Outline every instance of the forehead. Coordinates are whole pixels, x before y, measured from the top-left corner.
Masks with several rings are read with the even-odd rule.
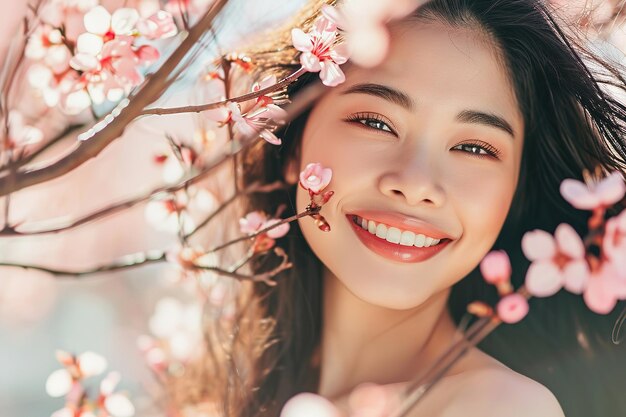
[[[478,109],[498,114],[508,120],[518,133],[522,131],[522,118],[512,85],[502,59],[492,41],[483,33],[470,28],[460,27],[452,27],[439,21],[429,22],[408,21],[397,24],[391,28],[390,50],[384,63],[373,69],[353,67],[348,70],[347,81],[340,89],[345,90],[352,85],[366,82],[384,84],[406,93],[414,101],[416,112],[426,112],[435,110],[450,110],[451,112],[467,108]]]

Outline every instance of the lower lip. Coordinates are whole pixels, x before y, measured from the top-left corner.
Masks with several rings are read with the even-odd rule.
[[[345,215],[358,237],[364,245],[374,252],[390,260],[406,263],[415,263],[424,261],[431,258],[445,248],[452,240],[445,240],[434,246],[426,247],[407,246],[391,243],[372,234],[355,223],[352,215]]]

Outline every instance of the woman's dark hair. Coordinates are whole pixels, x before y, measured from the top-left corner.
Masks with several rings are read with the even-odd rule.
[[[495,246],[508,252],[513,263],[515,287],[521,285],[528,264],[520,250],[521,235],[526,231],[538,228],[552,232],[560,222],[571,223],[580,233],[585,230],[588,213],[575,210],[559,196],[559,185],[564,178],[582,178],[583,170],[601,166],[605,171],[624,170],[626,163],[625,127],[626,109],[615,96],[606,93],[604,86],[611,85],[622,93],[626,90],[626,83],[619,70],[587,51],[584,40],[564,31],[541,0],[432,0],[416,11],[411,18],[420,22],[438,20],[453,26],[471,27],[488,34],[504,61],[524,118],[525,134],[520,179],[508,217]],[[619,305],[610,316],[596,315],[586,309],[581,298],[563,292],[548,299],[531,300],[531,312],[520,324],[501,326],[480,345],[482,349],[513,369],[545,385],[556,395],[567,416],[619,416],[626,410],[626,397],[622,392],[626,359],[623,345],[611,342],[611,330],[623,306]],[[293,267],[277,276],[278,286],[270,287],[262,283],[253,284],[252,294],[264,316],[273,320],[273,329],[252,369],[248,392],[233,396],[229,409],[236,416],[277,416],[286,401],[301,391],[316,391],[319,370],[315,365],[314,351],[319,342],[321,323],[321,264],[301,234],[297,222],[293,222],[289,233],[276,243],[289,254]],[[282,180],[286,161],[299,160],[300,140],[308,115],[306,111],[282,130],[283,145],[276,147],[261,142],[240,156],[244,184]],[[475,300],[496,301],[496,294],[475,271],[454,286],[449,301],[449,309],[458,323],[464,315],[467,304]],[[246,211],[262,210],[272,214],[281,203],[288,208],[283,217],[294,214],[296,187],[267,194],[254,194],[248,199]],[[259,52],[261,71],[286,73],[297,68],[292,49],[291,59],[282,66],[263,59],[276,51],[290,51],[287,41],[283,46]],[[300,89],[316,80],[316,74],[309,74],[288,88],[290,96],[295,96]],[[308,9],[299,25],[309,24],[317,14]],[[231,374],[241,372],[232,364]]]

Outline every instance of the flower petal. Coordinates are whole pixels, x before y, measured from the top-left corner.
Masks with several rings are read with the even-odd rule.
[[[596,276],[592,276],[584,293],[583,294],[583,298],[588,307],[593,311],[599,314],[607,314],[612,311],[617,302],[617,297],[612,292],[605,281],[605,280]]]
[[[285,404],[281,412],[280,417],[337,417],[341,416],[340,412],[333,404],[333,403],[321,396],[311,393],[300,393],[288,400]]]
[[[550,259],[556,255],[556,242],[552,235],[545,231],[537,229],[537,230],[530,231],[525,233],[522,239],[521,246],[524,253],[527,258],[532,261],[539,260]]]
[[[568,291],[575,294],[582,294],[586,287],[589,277],[589,267],[586,261],[583,259],[577,261],[571,262],[566,265],[563,272],[564,280],[564,288]]]
[[[584,183],[573,179],[566,179],[561,183],[560,190],[561,194],[573,207],[584,210],[591,210],[597,207],[600,203],[599,199],[596,196]]]
[[[512,293],[502,298],[497,304],[496,309],[498,316],[503,322],[511,324],[519,322],[528,314],[529,306],[525,297],[516,293]]]
[[[301,54],[300,58],[300,62],[303,68],[310,72],[317,72],[321,70],[320,60],[314,53],[306,52]]]
[[[94,376],[102,373],[106,369],[108,365],[106,359],[102,356],[91,351],[87,351],[77,357],[78,365],[84,377]]]
[[[279,138],[273,133],[270,130],[266,129],[262,129],[260,132],[260,136],[269,143],[273,145],[281,145],[282,142],[280,138]]]
[[[269,237],[275,239],[280,238],[287,234],[290,228],[289,223],[285,223],[270,230],[266,233]],[[273,225],[283,220],[279,219],[271,219],[263,224],[262,229]]]
[[[91,33],[83,33],[78,37],[76,50],[77,49],[78,53],[91,55],[95,57],[101,52],[104,44],[103,39],[99,36],[95,35]]]
[[[311,52],[313,49],[313,43],[310,36],[305,33],[299,28],[294,28],[291,32],[293,46],[298,50],[302,52]]]
[[[555,229],[555,238],[559,251],[560,251],[571,258],[576,259],[582,259],[585,255],[585,246],[580,236],[570,224],[562,223]]]
[[[115,417],[129,417],[133,416],[135,412],[135,408],[129,399],[125,396],[121,394],[114,394],[107,397],[104,402],[105,407],[110,414]]]
[[[603,204],[607,206],[613,205],[622,199],[626,193],[626,184],[621,173],[617,172],[614,172],[602,180],[597,185],[595,190],[598,197]]]
[[[325,60],[327,61],[320,62],[321,69],[320,76],[323,84],[332,87],[339,85],[345,81],[345,75],[338,65],[330,60]]]
[[[483,277],[488,283],[493,284],[508,282],[510,280],[511,272],[511,267],[510,260],[505,251],[492,251],[484,257],[480,264],[480,270]]]
[[[120,34],[125,35],[131,33],[139,19],[139,14],[136,9],[130,8],[122,8],[115,11],[112,16],[111,21],[111,29],[116,35]]]
[[[330,57],[335,63],[340,64],[347,62],[349,55],[349,51],[347,43],[342,43],[335,46],[330,53]]]
[[[84,53],[80,53],[73,56],[70,62],[71,67],[79,71],[87,72],[90,71],[96,71],[100,69],[100,64],[98,59],[94,55]]]
[[[120,372],[113,371],[108,373],[106,377],[101,381],[100,386],[100,393],[103,395],[108,396],[112,394],[117,386],[121,378]]]
[[[563,285],[563,278],[561,273],[557,266],[550,262],[537,261],[532,263],[528,269],[525,279],[525,285],[531,295],[538,297],[545,297],[553,295],[561,289]]]
[[[96,6],[84,15],[84,25],[88,32],[98,35],[104,35],[109,31],[111,22],[111,15],[104,7],[100,6]]]
[[[65,369],[60,369],[53,372],[47,379],[45,388],[48,395],[52,397],[61,397],[65,395],[69,392],[71,388],[73,383],[72,378],[69,372]]]

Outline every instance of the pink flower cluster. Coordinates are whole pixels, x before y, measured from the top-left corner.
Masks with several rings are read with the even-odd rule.
[[[516,323],[523,319],[527,314],[529,310],[527,299],[521,294],[514,292],[510,281],[512,269],[508,255],[503,251],[491,251],[481,262],[480,269],[484,279],[489,283],[495,285],[501,298],[497,304],[496,309],[497,316],[505,323]],[[480,315],[490,315],[491,309],[483,303],[479,302],[474,302],[467,309]],[[482,309],[483,314],[479,313]]]
[[[336,23],[323,16],[318,18],[314,24],[312,29],[307,33],[298,28],[292,29],[292,41],[295,48],[302,52],[300,56],[300,62],[303,68],[310,72],[320,72],[320,77],[323,83],[328,86],[337,86],[345,81],[345,76],[339,65],[344,63],[348,60],[346,44],[336,44],[337,32],[337,28]]]
[[[315,221],[320,230],[325,231],[330,231],[330,226],[322,215],[319,214],[319,210],[324,204],[328,202],[335,192],[331,191],[322,192],[329,184],[332,178],[332,169],[323,167],[320,163],[308,163],[304,170],[300,172],[299,179],[299,184],[303,189],[307,190],[311,199],[311,202],[308,208],[313,211],[310,215]]]
[[[336,26],[345,31],[346,47],[352,62],[365,67],[372,67],[380,64],[386,55],[389,43],[389,33],[387,27],[389,21],[403,18],[408,15],[420,5],[426,1],[422,0],[360,0],[343,2],[339,9],[328,5],[323,6],[322,11],[323,15]]]
[[[267,214],[261,211],[254,211],[249,213],[243,218],[239,219],[240,231],[245,234],[254,234],[266,228],[281,222],[281,219],[273,218],[268,218]],[[286,235],[290,228],[289,223],[284,223],[271,229],[264,233],[260,234],[255,237],[255,242],[253,246],[253,252],[259,252],[266,251],[272,248],[275,243],[275,239],[280,238]]]
[[[83,379],[102,374],[107,367],[107,360],[100,355],[89,351],[78,356],[62,351],[57,351],[57,358],[65,368],[53,372],[46,381],[46,392],[53,397],[66,397],[66,403],[65,407],[53,413],[51,417],[92,417],[96,415],[104,417],[130,417],[134,415],[135,408],[126,395],[114,391],[120,380],[120,374],[114,371],[108,373],[106,377],[101,381],[98,395],[95,400],[91,400],[83,384]]]
[[[245,136],[259,135],[269,143],[275,145],[280,145],[281,141],[272,131],[286,120],[287,114],[285,110],[275,104],[273,99],[268,96],[260,96],[252,106],[242,107],[236,103],[230,102],[227,104],[228,114],[227,122],[232,123],[239,133]],[[256,92],[276,84],[276,76],[268,76],[259,83],[255,83],[252,88],[252,92]]]
[[[618,300],[626,299],[626,209],[613,218],[604,219],[606,209],[621,201],[626,193],[626,185],[621,173],[615,172],[600,180],[588,178],[586,183],[571,179],[564,180],[561,185],[561,194],[573,207],[593,211],[589,223],[590,233],[584,242],[569,224],[559,224],[553,236],[547,232],[539,230],[530,231],[523,236],[522,248],[527,258],[532,261],[526,276],[526,287],[531,294],[538,297],[546,297],[554,294],[562,288],[576,294],[582,294],[585,302],[592,311],[601,314],[606,314],[612,311]],[[588,250],[594,244],[600,251],[599,258]]]
[[[33,61],[28,76],[30,84],[40,92],[45,103],[51,107],[58,105],[67,113],[76,114],[90,106],[107,100],[117,101],[142,82],[144,78],[140,68],[154,62],[159,56],[158,49],[144,42],[175,36],[177,29],[170,14],[160,10],[144,19],[134,8],[121,8],[111,13],[95,1],[56,0],[49,3],[40,10],[41,23],[29,38],[25,55]]]

